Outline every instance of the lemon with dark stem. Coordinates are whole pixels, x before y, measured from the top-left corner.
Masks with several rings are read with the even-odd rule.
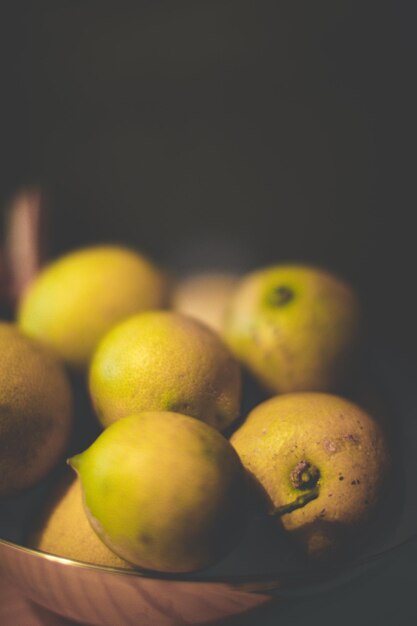
[[[233,435],[231,441],[264,501],[270,514],[277,516],[286,530],[301,541],[309,555],[318,558],[337,556],[352,539],[358,538],[360,529],[366,527],[381,497],[384,483],[390,464],[390,455],[383,430],[374,417],[352,402],[334,395],[312,392],[283,394],[270,399],[257,406]]]

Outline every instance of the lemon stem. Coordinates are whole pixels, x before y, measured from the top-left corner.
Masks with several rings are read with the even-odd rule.
[[[277,507],[272,511],[271,515],[279,517],[284,515],[290,513],[295,510],[304,507],[308,503],[313,500],[317,498],[319,494],[319,489],[317,484],[312,490],[299,496],[293,501],[287,504]]]

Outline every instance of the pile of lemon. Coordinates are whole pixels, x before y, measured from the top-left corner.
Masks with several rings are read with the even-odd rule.
[[[351,380],[360,339],[361,315],[357,297],[348,285],[328,272],[303,265],[277,265],[242,276],[194,277],[173,288],[167,277],[138,251],[107,244],[72,252],[47,265],[27,288],[19,303],[16,324],[0,322],[0,497],[9,497],[39,482],[67,455],[73,424],[86,416],[74,414],[72,387],[75,379],[88,389],[95,418],[104,429],[94,442],[68,461],[77,474],[57,486],[31,536],[31,544],[45,551],[95,563],[169,572],[187,572],[202,568],[222,558],[240,541],[246,521],[255,509],[275,516],[289,536],[297,538],[311,557],[334,557],[354,541],[375,510],[389,466],[388,445],[379,421],[348,399],[333,394]],[[254,381],[269,399],[256,405],[247,417],[241,413],[242,379]]]

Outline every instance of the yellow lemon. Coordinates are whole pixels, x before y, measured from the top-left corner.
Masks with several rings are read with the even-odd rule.
[[[202,568],[218,560],[235,545],[240,536],[244,520],[244,489],[243,470],[237,454],[225,437],[208,425],[191,417],[171,412],[145,412],[119,420],[107,428],[85,452],[72,458],[69,462],[79,473],[89,520],[96,532],[109,548],[122,558],[142,568],[167,572],[186,572]]]
[[[89,387],[94,406],[101,423],[105,426],[126,415],[147,410],[157,410],[181,412],[204,421],[222,431],[238,417],[239,410],[241,382],[239,365],[215,332],[193,318],[175,312],[153,311],[136,315],[122,322],[110,331],[101,341],[92,359],[89,375]]]
[[[307,392],[285,394],[270,399],[256,407],[233,435],[231,441],[247,470],[265,497],[270,513],[278,515],[285,529],[300,539],[311,556],[327,557],[335,554],[349,537],[358,538],[357,531],[370,517],[378,501],[390,459],[385,436],[377,421],[361,408],[348,400],[329,394]]]
[[[163,307],[166,301],[166,281],[159,271],[139,253],[119,246],[103,245],[74,251],[47,265],[34,280],[24,294],[18,310],[18,324],[23,332],[50,345],[70,365],[76,368],[85,368],[100,338],[116,323],[138,311]]]
[[[62,456],[68,444],[72,425],[72,397],[70,385],[63,366],[47,348],[38,342],[20,334],[14,325],[0,322],[0,495],[7,495],[35,484],[45,476]]]
[[[325,271],[301,265],[279,265],[251,273],[241,280],[229,303],[225,319],[224,335],[236,356],[247,366],[259,383],[272,393],[298,391],[329,391],[336,388],[345,381],[352,363],[352,357],[357,344],[360,324],[359,304],[354,292],[347,284]]]
[[[55,555],[88,563],[113,567],[131,569],[131,565],[117,556],[103,543],[92,529],[83,506],[82,490],[80,482],[72,473],[64,476],[55,487],[51,493],[39,517],[32,527],[28,541],[28,546]]]

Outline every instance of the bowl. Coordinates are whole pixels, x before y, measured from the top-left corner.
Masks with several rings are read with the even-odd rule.
[[[307,595],[340,585],[374,567],[406,543],[417,540],[417,454],[417,427],[416,398],[411,374],[399,358],[391,354],[382,356],[370,348],[360,376],[368,398],[377,398],[376,404],[388,415],[394,460],[392,475],[366,542],[349,559],[337,564],[319,566],[306,560],[268,518],[253,515],[247,526],[246,534],[236,549],[219,563],[200,572],[184,575],[160,574],[134,570],[124,570],[74,561],[26,547],[25,542],[29,526],[52,486],[61,476],[64,467],[59,467],[39,485],[16,497],[0,502],[0,567],[4,576],[18,588],[24,596],[49,610],[72,620],[98,626],[131,625],[151,626],[213,623],[257,609],[277,597],[288,595]],[[73,446],[83,449],[86,443],[94,438],[96,426],[90,418],[88,401],[78,387],[76,400],[79,422]],[[245,399],[246,409],[257,401],[256,394]]]

